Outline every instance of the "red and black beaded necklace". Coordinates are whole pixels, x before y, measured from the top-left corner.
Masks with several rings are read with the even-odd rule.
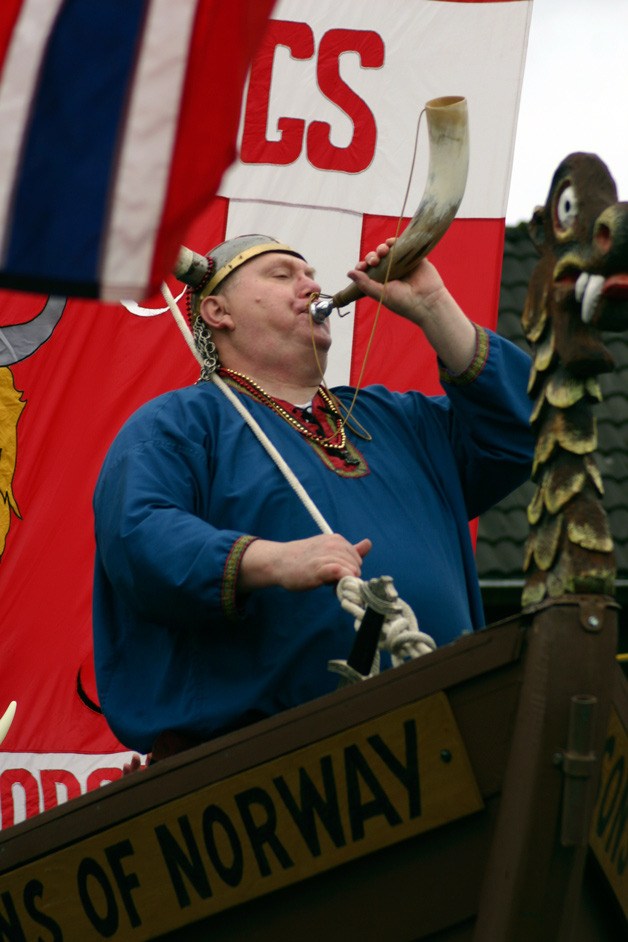
[[[324,387],[320,386],[314,396],[311,405],[299,406],[272,396],[247,375],[220,366],[218,372],[223,378],[250,395],[256,400],[269,408],[303,436],[316,450],[328,466],[339,473],[351,476],[361,476],[368,473],[368,468],[362,455],[347,438],[344,422],[330,394]]]

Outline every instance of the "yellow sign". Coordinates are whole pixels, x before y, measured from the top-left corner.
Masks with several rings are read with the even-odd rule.
[[[593,817],[590,839],[590,845],[614,892],[627,919],[628,917],[628,735],[615,709],[611,707],[608,735],[605,744],[598,795]]]
[[[83,942],[87,939],[146,940],[299,881],[481,809],[481,799],[461,737],[445,694],[439,693],[182,797],[0,877],[0,925],[8,938],[36,938],[42,935],[65,942]]]

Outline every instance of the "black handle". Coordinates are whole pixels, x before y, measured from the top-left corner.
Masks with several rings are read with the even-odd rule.
[[[347,664],[363,676],[367,676],[371,671],[378,645],[381,629],[385,616],[367,606],[348,659]]]

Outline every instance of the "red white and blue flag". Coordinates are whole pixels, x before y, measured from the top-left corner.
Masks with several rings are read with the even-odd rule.
[[[78,0],[4,0],[0,8],[0,54],[2,61],[0,100],[0,286],[114,300],[145,297],[158,288],[176,255],[187,225],[214,195],[224,170],[233,161],[242,88],[252,56],[261,39],[274,0],[111,0],[94,4]]]
[[[0,713],[15,698],[19,707],[0,754],[0,811],[2,828],[119,775],[126,754],[98,713],[91,658],[92,489],[106,448],[127,415],[148,398],[197,378],[196,364],[154,289],[169,270],[180,242],[202,253],[227,236],[260,231],[280,238],[306,254],[328,294],[345,287],[347,269],[381,239],[395,232],[409,178],[419,113],[427,100],[446,95],[464,95],[469,111],[470,163],[467,187],[457,218],[431,255],[458,301],[474,320],[492,327],[496,323],[506,205],[532,0],[280,0],[275,4],[253,0],[114,0],[94,5],[75,0],[2,0],[0,15],[0,339]],[[438,391],[435,359],[401,320],[382,312],[362,381]],[[374,304],[362,299],[343,320],[333,315],[333,353],[327,377],[329,384],[358,380],[374,316]],[[422,129],[405,215],[411,216],[423,193],[427,166],[427,135]],[[102,303],[91,299],[140,299],[140,304]],[[236,142],[239,157],[220,183]],[[246,65],[256,43],[258,51],[246,81]],[[74,295],[66,304],[47,295]]]

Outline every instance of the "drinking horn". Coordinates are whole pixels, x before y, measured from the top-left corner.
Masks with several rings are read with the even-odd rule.
[[[463,197],[467,179],[469,151],[467,102],[463,96],[446,96],[429,100],[425,106],[429,143],[429,163],[426,187],[418,208],[405,230],[395,242],[392,264],[388,256],[366,271],[371,278],[380,282],[395,278],[402,278],[415,268],[440,240],[455,217]],[[207,270],[207,258],[182,246],[173,272],[178,279],[194,288],[201,284]],[[364,294],[352,283],[331,297],[321,297],[309,306],[314,321],[321,322],[336,308],[346,306]]]
[[[419,206],[405,230],[395,242],[392,263],[387,256],[365,271],[370,278],[381,283],[408,275],[441,239],[455,217],[465,192],[468,169],[469,151],[467,101],[462,96],[448,96],[429,100],[425,106],[429,143],[429,162],[426,186]],[[363,296],[359,288],[352,283],[332,296],[330,309],[343,307]]]

